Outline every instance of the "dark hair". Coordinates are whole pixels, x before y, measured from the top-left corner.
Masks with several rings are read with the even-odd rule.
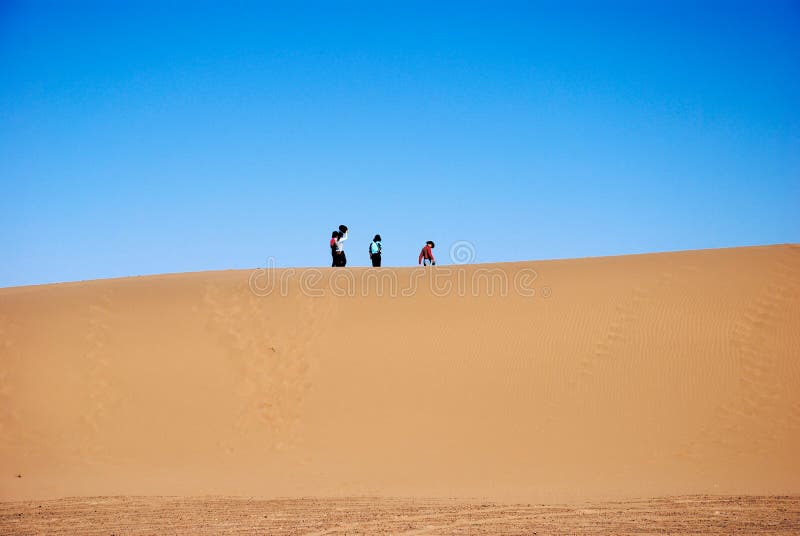
[[[377,233],[374,237],[373,241],[380,241],[382,240],[380,235],[378,234]]]
[[[426,242],[427,245],[428,243],[431,247],[432,248],[436,247],[435,246],[434,242],[429,240],[429,241]]]
[[[337,231],[333,231],[332,234],[332,238],[337,238],[339,234],[339,232]]]
[[[344,236],[343,232],[339,231],[338,233],[337,231],[337,238],[342,238]]]

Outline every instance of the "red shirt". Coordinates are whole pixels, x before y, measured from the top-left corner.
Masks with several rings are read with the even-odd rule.
[[[433,257],[432,249],[428,243],[422,249],[418,260],[418,264],[421,264],[423,259],[428,259],[435,263],[434,255]]]

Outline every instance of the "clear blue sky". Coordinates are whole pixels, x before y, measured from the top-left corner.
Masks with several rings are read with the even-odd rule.
[[[330,230],[344,222],[352,228],[347,250],[351,265],[368,265],[367,246],[376,231],[384,237],[384,265],[414,265],[424,240],[435,239],[440,259],[454,240],[473,240],[479,262],[575,257],[800,241],[800,3],[788,2],[669,2],[503,3],[348,3],[129,2],[73,3],[1,2],[0,24],[0,286],[159,273],[262,266],[269,255],[281,266],[328,266]]]

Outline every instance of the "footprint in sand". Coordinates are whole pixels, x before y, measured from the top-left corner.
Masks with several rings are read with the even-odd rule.
[[[630,327],[643,313],[646,308],[654,305],[654,296],[672,283],[675,278],[673,273],[665,272],[660,274],[657,280],[652,287],[638,287],[633,289],[628,297],[616,307],[614,315],[600,339],[595,342],[592,352],[580,361],[578,376],[583,379],[587,379],[595,373],[598,364],[614,356],[614,349],[625,340],[625,333]],[[573,380],[573,385],[577,386],[578,382]]]
[[[81,393],[86,397],[85,409],[80,421],[83,430],[80,437],[85,438],[76,448],[75,456],[83,461],[96,463],[105,460],[104,449],[99,437],[107,423],[109,412],[120,402],[109,371],[111,357],[108,352],[108,338],[113,320],[112,307],[112,296],[107,290],[88,306],[86,313],[85,349],[83,355],[84,362]]]
[[[272,448],[279,450],[297,442],[297,426],[305,395],[310,387],[309,372],[313,357],[312,343],[319,325],[326,320],[325,310],[320,311],[321,300],[307,297],[275,298],[255,296],[244,282],[228,288],[217,285],[207,285],[202,305],[209,315],[208,325],[226,352],[230,363],[237,375],[240,387],[236,393],[240,400],[238,414],[233,424],[235,436],[242,437],[249,435],[256,427],[261,430],[267,429],[273,437]],[[221,448],[227,452],[233,452],[230,441],[222,441]],[[298,319],[290,328],[285,329],[287,317]],[[276,306],[274,299],[282,300]]]
[[[760,293],[752,299],[733,326],[731,341],[739,374],[736,396],[731,401],[716,408],[716,420],[702,432],[701,438],[687,448],[683,455],[697,458],[703,445],[712,443],[722,446],[734,453],[766,456],[776,448],[781,437],[800,426],[800,401],[783,400],[787,385],[796,385],[798,376],[797,360],[783,359],[794,364],[794,369],[787,372],[779,369],[779,357],[770,346],[778,326],[784,325],[791,318],[800,316],[800,248],[790,246],[766,274],[764,285]]]
[[[13,379],[9,370],[13,369],[17,360],[17,355],[14,348],[16,340],[17,324],[7,315],[1,315],[0,320],[0,363],[4,364],[0,372],[0,441],[7,446],[17,446],[27,443],[26,438],[18,435],[20,418],[15,408],[14,399],[15,392]],[[18,433],[11,433],[12,429]]]

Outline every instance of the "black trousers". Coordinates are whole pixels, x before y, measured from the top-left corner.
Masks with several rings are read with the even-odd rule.
[[[332,267],[342,267],[346,266],[346,256],[344,251],[338,253],[333,253],[333,262]]]
[[[372,264],[373,267],[380,267],[381,265],[381,255],[379,252],[378,254],[374,254],[371,256]]]

